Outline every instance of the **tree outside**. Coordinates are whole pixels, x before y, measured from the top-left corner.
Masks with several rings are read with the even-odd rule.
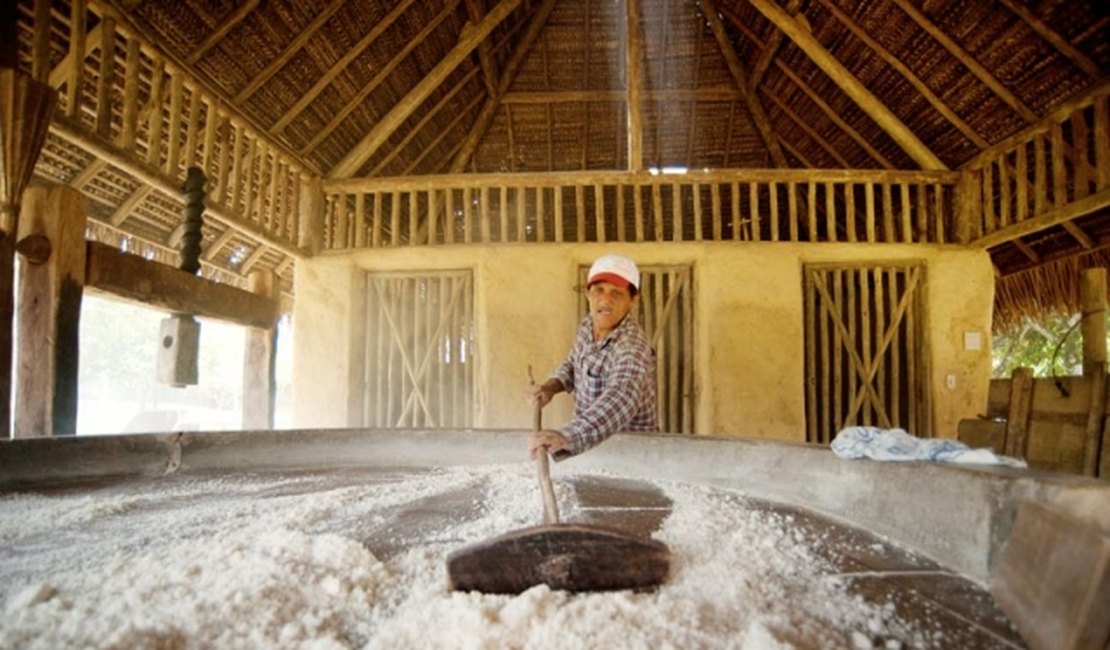
[[[159,383],[156,379],[156,363],[160,339],[160,323],[169,314],[143,306],[86,292],[82,302],[79,372],[78,434],[157,432],[192,430],[237,430],[242,428],[242,376],[246,328],[201,318],[200,346],[198,364],[198,385],[180,388]],[[278,422],[288,421],[288,388],[291,365],[290,322],[286,317],[279,323],[277,368],[278,376]]]
[[[1068,315],[1057,315],[1038,320],[1026,319],[1021,326],[1009,331],[994,335],[992,341],[992,376],[996,378],[1009,378],[1017,367],[1031,367],[1035,377],[1070,376],[1082,375],[1082,355],[1083,345],[1079,313]],[[1106,343],[1110,346],[1110,334]]]

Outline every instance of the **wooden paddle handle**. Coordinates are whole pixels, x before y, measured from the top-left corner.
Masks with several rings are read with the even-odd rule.
[[[555,524],[559,522],[559,515],[550,475],[548,453],[546,449],[540,449],[536,456],[537,477],[543,498],[544,506],[544,524]],[[542,404],[537,400],[534,409],[533,429],[537,432],[542,430]]]

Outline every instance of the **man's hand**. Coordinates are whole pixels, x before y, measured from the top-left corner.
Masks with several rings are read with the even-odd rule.
[[[535,459],[538,450],[545,449],[547,454],[570,449],[570,443],[566,437],[558,431],[550,430],[541,430],[531,434],[528,443],[528,449],[529,457]]]
[[[555,378],[552,378],[542,384],[538,385],[533,384],[528,387],[526,393],[529,403],[534,405],[538,403],[542,407],[547,405],[551,400],[555,394],[563,391],[563,387],[561,381]]]

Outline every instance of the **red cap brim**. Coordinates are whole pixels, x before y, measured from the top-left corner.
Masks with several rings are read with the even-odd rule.
[[[595,275],[589,280],[588,285],[589,286],[599,282],[608,282],[622,288],[626,288],[631,284],[628,280],[614,273],[607,272],[603,272]]]

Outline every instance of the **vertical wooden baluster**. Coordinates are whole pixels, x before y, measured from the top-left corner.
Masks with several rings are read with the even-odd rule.
[[[110,138],[110,131],[112,114],[111,101],[111,94],[114,86],[115,30],[115,20],[110,16],[105,16],[101,24],[102,34],[101,51],[97,92],[96,132],[99,137],[106,140]]]

